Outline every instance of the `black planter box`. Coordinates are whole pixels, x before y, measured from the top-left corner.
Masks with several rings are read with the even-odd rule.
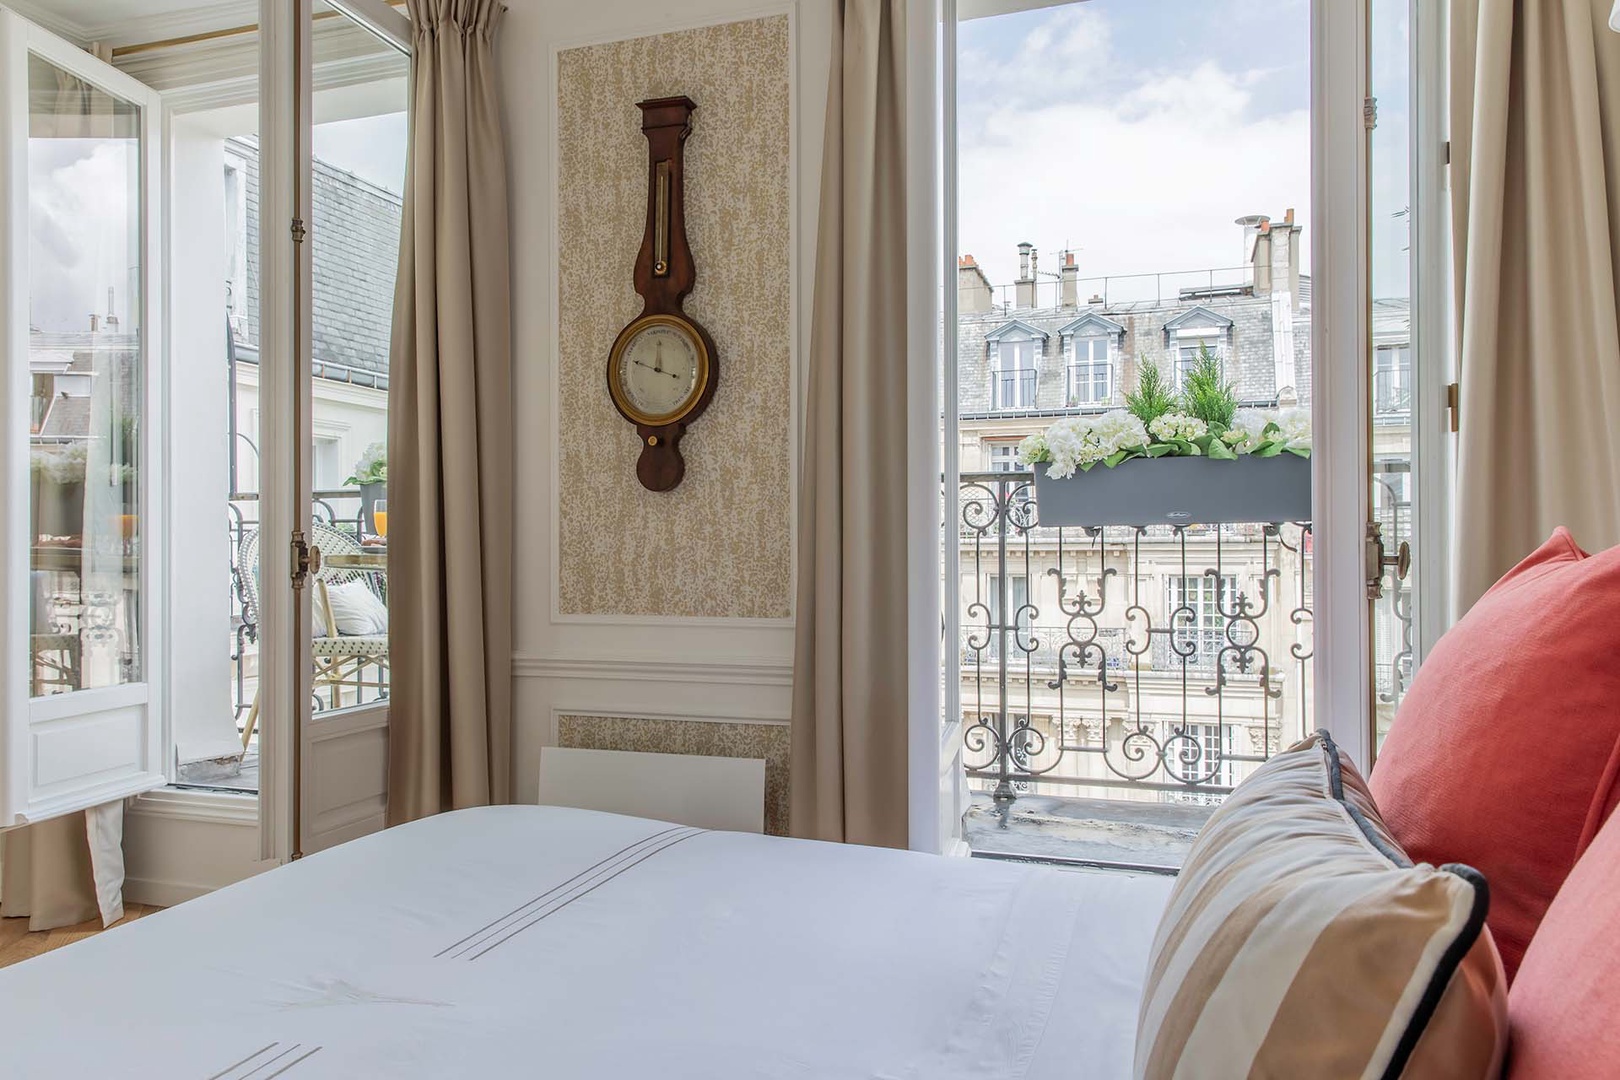
[[[1272,458],[1242,456],[1233,461],[1197,457],[1137,458],[1111,468],[1100,464],[1063,480],[1048,478],[1049,463],[1035,465],[1038,521],[1041,526],[1158,525],[1303,522],[1311,520],[1311,460],[1284,452]]]

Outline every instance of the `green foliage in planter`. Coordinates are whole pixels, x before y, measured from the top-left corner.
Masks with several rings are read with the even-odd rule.
[[[1175,405],[1175,397],[1162,370],[1144,355],[1139,355],[1137,386],[1135,391],[1125,396],[1126,408],[1146,426],[1159,417],[1171,411]]]
[[[1183,377],[1182,403],[1184,411],[1211,426],[1219,425],[1222,430],[1230,428],[1237,411],[1237,401],[1234,386],[1224,380],[1219,360],[1210,350],[1207,344],[1201,344],[1196,364]]]

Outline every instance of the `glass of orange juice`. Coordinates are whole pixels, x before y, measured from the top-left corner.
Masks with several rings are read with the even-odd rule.
[[[374,502],[373,511],[374,526],[378,536],[387,539],[387,499],[378,499]]]

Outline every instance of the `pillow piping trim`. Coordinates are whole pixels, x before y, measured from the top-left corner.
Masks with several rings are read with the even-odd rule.
[[[1467,918],[1438,960],[1427,985],[1404,1029],[1382,1074],[1382,1080],[1398,1080],[1422,1036],[1428,1028],[1448,986],[1483,931],[1489,904],[1489,887],[1485,877],[1473,867],[1458,863],[1449,863],[1437,868],[1464,880],[1473,889],[1473,901]],[[1359,809],[1344,798],[1339,748],[1325,729],[1316,731],[1327,759],[1330,793],[1356,824],[1370,844],[1399,868],[1409,869],[1415,866],[1406,853],[1388,843]]]

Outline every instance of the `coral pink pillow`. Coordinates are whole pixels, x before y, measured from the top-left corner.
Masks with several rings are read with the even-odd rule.
[[[1577,547],[1568,531],[1560,527],[1545,544],[1496,583],[1440,641],[1423,664],[1402,704],[1370,778],[1370,788],[1396,840],[1416,862],[1471,864],[1491,882],[1489,923],[1511,981],[1548,905],[1615,805],[1620,760],[1620,546],[1591,557]]]
[[[1507,1080],[1611,1080],[1620,1074],[1620,973],[1620,814],[1611,819],[1578,862],[1548,910],[1526,954],[1509,996],[1510,1044]]]

